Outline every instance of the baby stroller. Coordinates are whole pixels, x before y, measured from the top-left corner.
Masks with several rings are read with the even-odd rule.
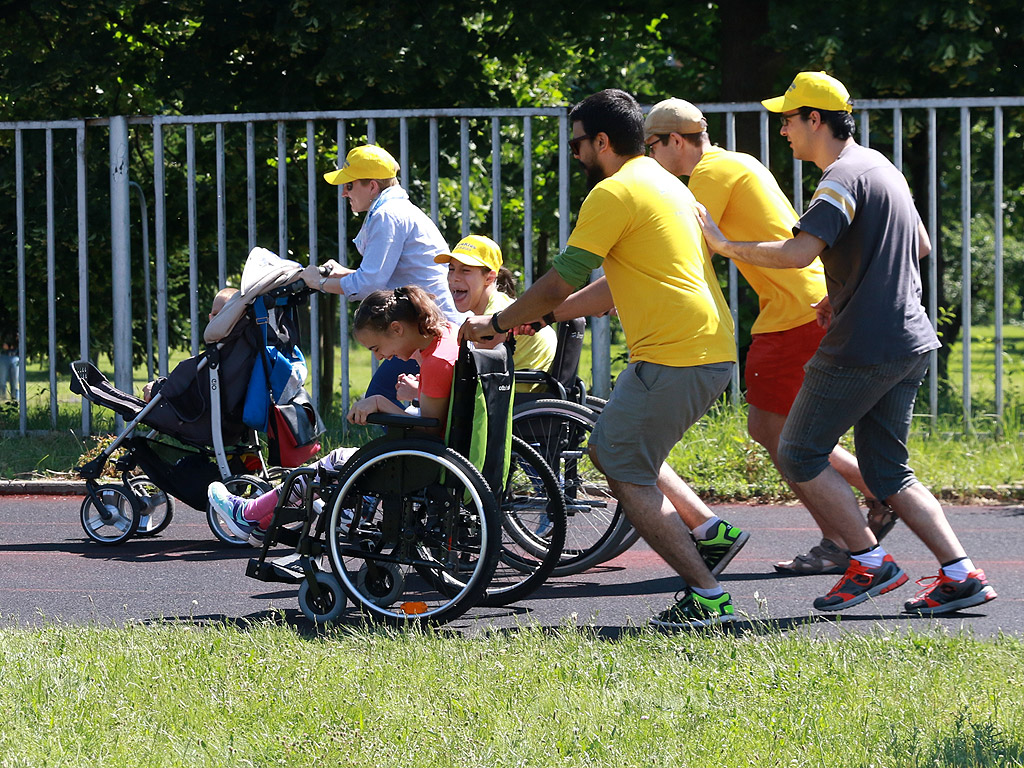
[[[80,360],[72,364],[72,391],[119,414],[128,422],[122,432],[94,459],[76,469],[87,485],[79,516],[87,537],[104,545],[120,544],[134,535],[156,535],[172,521],[175,497],[195,509],[206,510],[208,523],[216,538],[231,545],[244,545],[207,503],[207,486],[219,479],[238,495],[258,495],[271,487],[270,477],[251,418],[246,425],[247,410],[263,410],[263,429],[267,428],[267,409],[273,395],[281,365],[272,366],[270,360],[301,360],[294,309],[309,298],[305,284],[296,278],[303,267],[258,247],[250,253],[243,271],[241,290],[230,298],[204,331],[205,351],[180,363],[166,379],[157,380],[149,403],[115,388],[92,363]],[[297,365],[294,377],[284,376],[290,411],[301,415],[294,420],[299,442],[307,449],[303,460],[320,448],[315,438],[325,429],[299,382],[301,367]],[[115,466],[122,483],[99,483],[106,463],[119,448],[124,450]]]

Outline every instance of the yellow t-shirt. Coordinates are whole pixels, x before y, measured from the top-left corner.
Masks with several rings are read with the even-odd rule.
[[[554,358],[557,344],[557,336],[553,328],[545,327],[532,336],[523,335],[515,337],[516,345],[514,356],[514,365],[517,370],[533,370],[548,371]],[[515,301],[502,291],[495,291],[489,299],[484,314],[489,315],[502,310]],[[535,385],[521,384],[516,387],[517,391],[530,391],[544,385]]]
[[[630,352],[631,359],[681,367],[736,360],[732,320],[707,253],[705,242],[694,212],[695,200],[684,184],[650,158],[638,157],[628,160],[619,171],[598,183],[585,199],[568,244],[600,256]]]
[[[704,205],[727,239],[735,241],[768,241],[790,239],[798,216],[769,170],[750,155],[714,147],[704,153],[689,178],[689,188],[697,200]],[[798,269],[777,269],[752,265],[736,260],[737,268],[759,297],[759,313],[750,333],[766,333],[791,329],[814,320],[816,315],[812,305],[826,295],[824,269],[817,257],[809,266]]]

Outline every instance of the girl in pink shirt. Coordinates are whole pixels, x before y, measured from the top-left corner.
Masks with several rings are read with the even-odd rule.
[[[418,389],[421,416],[437,419],[442,426],[421,429],[427,433],[443,436],[455,365],[459,350],[457,331],[446,319],[429,294],[418,286],[405,286],[397,289],[374,291],[362,301],[355,314],[353,332],[355,339],[382,360],[398,358],[404,361],[416,360],[420,366]],[[257,498],[247,499],[230,494],[222,482],[214,482],[208,489],[209,500],[235,535],[248,539],[256,546],[261,546],[278,500],[280,486]],[[371,395],[354,404],[346,416],[351,424],[366,425],[368,415],[378,412],[400,414],[404,412],[401,407],[383,395]],[[337,448],[311,466],[331,470],[341,468],[356,448]],[[292,501],[298,504],[306,479],[300,478],[293,486]]]

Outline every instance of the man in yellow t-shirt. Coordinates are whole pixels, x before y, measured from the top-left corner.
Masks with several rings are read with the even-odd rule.
[[[749,535],[715,517],[665,462],[670,450],[726,389],[735,364],[733,325],[699,230],[692,220],[696,202],[683,183],[643,155],[643,115],[633,96],[613,88],[584,99],[569,112],[573,136],[568,145],[585,170],[592,189],[583,204],[566,248],[556,257],[553,268],[507,308],[490,316],[469,317],[459,335],[475,341],[543,317],[546,321],[601,314],[616,306],[631,357],[592,433],[588,450],[639,533],[685,580],[680,600],[650,621],[660,627],[705,626],[735,619],[734,608],[715,576],[737,552]],[[603,265],[606,276],[582,289],[594,268]]]
[[[799,217],[767,167],[748,154],[725,150],[710,144],[705,117],[698,108],[683,99],[671,98],[655,104],[645,119],[645,139],[649,154],[673,175],[689,177],[688,188],[730,240],[745,241],[788,240]],[[810,265],[797,269],[776,269],[734,262],[759,298],[759,313],[751,329],[752,341],[747,355],[745,377],[748,406],[748,431],[751,437],[766,448],[777,467],[779,436],[804,377],[804,366],[817,349],[825,331],[818,323],[815,306],[826,294],[824,268],[816,257]],[[823,541],[806,553],[775,566],[778,571],[797,574],[842,573],[850,560],[845,540],[812,503],[793,488],[822,530]],[[854,456],[838,445],[830,457],[830,463],[869,500],[869,518],[878,537],[884,536],[882,525],[894,519],[884,505],[872,499]]]

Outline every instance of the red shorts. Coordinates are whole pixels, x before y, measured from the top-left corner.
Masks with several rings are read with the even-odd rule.
[[[826,331],[813,321],[803,325],[783,331],[758,334],[754,334],[746,358],[745,381],[747,390],[746,397],[749,404],[766,411],[787,416],[804,379],[804,366],[817,349]]]

